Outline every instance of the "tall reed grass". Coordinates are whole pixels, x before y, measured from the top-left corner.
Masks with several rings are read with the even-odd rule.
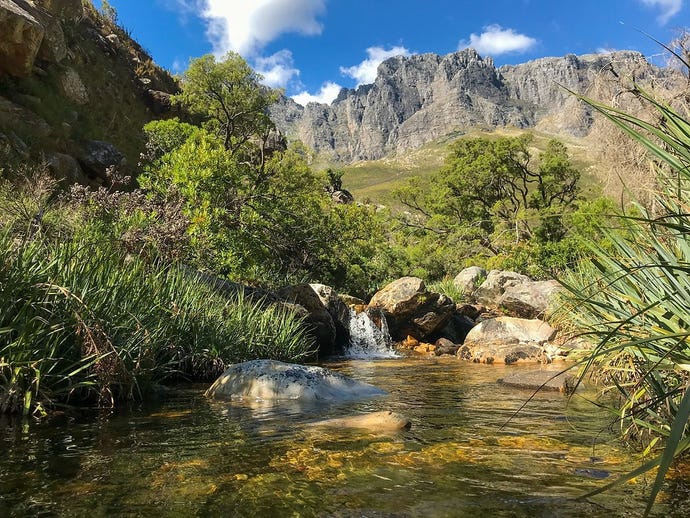
[[[153,385],[176,379],[209,380],[220,374],[227,364],[254,358],[271,358],[294,362],[312,354],[313,344],[300,320],[286,309],[236,297],[229,299],[172,266],[146,263],[116,250],[93,246],[85,242],[56,243],[36,237],[28,239],[6,231],[0,237],[0,412],[42,413],[54,405],[83,403],[113,406],[118,401],[143,397]]]
[[[627,438],[643,444],[652,459],[612,484],[619,484],[651,469],[659,467],[645,514],[649,514],[673,459],[690,451],[690,253],[690,121],[670,106],[658,100],[650,93],[635,87],[633,94],[656,109],[657,120],[652,122],[644,121],[590,99],[583,99],[646,149],[654,166],[658,188],[653,209],[638,205],[626,215],[618,216],[616,228],[602,229],[607,238],[606,248],[591,242],[591,256],[566,280],[570,304],[563,307],[567,317],[597,345],[583,357],[583,375],[594,374],[605,382],[606,390],[619,396],[617,411],[622,434]],[[610,484],[599,489],[595,493],[609,489]]]

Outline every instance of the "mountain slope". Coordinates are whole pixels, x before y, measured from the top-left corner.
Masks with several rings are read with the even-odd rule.
[[[330,105],[311,103],[304,108],[286,97],[273,109],[272,116],[279,129],[290,138],[300,140],[328,159],[343,162],[378,159],[391,154],[417,148],[440,137],[470,128],[492,128],[510,126],[518,128],[539,128],[551,133],[560,133],[581,136],[586,134],[592,123],[592,113],[561,87],[584,93],[595,87],[607,96],[614,95],[620,88],[620,78],[647,79],[653,77],[667,78],[674,75],[672,71],[651,66],[640,53],[624,51],[607,54],[545,58],[519,65],[496,68],[491,58],[483,58],[472,48],[445,55],[428,54],[392,58],[380,64],[375,82],[352,90],[343,89],[337,99]]]

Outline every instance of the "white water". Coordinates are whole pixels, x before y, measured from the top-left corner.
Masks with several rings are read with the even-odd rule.
[[[371,308],[360,313],[356,313],[353,309],[350,309],[349,331],[350,335],[349,345],[345,352],[345,356],[349,358],[359,359],[392,358],[399,357],[392,347],[392,342],[385,317],[381,311],[377,312],[376,317],[381,323],[381,329],[376,325],[372,319],[369,313],[375,311]]]

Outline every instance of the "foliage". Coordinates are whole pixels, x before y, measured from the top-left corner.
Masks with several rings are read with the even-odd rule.
[[[418,264],[429,279],[440,278],[471,263],[491,263],[497,267],[513,263],[512,267],[542,277],[545,270],[560,270],[571,263],[580,248],[564,241],[573,233],[572,214],[577,209],[579,172],[571,165],[566,147],[559,141],[551,141],[544,152],[540,153],[537,167],[532,166],[529,146],[532,136],[514,137],[461,139],[453,145],[443,168],[426,183],[419,179],[411,179],[406,186],[396,191],[397,199],[410,210],[402,215],[398,236],[400,245],[409,251],[413,263]]]
[[[139,398],[150,391],[152,385],[176,378],[207,380],[219,375],[228,363],[266,357],[293,361],[309,356],[312,346],[299,320],[283,309],[245,300],[241,297],[227,298],[221,296],[195,278],[173,267],[145,263],[121,252],[100,249],[87,242],[55,243],[34,238],[17,243],[10,233],[0,235],[0,411],[33,413],[60,403],[96,402],[101,406],[113,406],[118,400]]]
[[[267,112],[269,106],[277,100],[276,94],[259,84],[260,76],[252,70],[242,57],[233,52],[229,52],[219,61],[212,55],[206,55],[192,61],[182,77],[183,92],[173,98],[189,109],[191,113],[200,115],[207,123],[207,129],[218,134],[226,150],[237,152],[253,137],[266,137],[273,127]]]
[[[661,439],[665,440],[663,453],[614,483],[620,483],[657,466],[659,467],[646,512],[649,513],[673,458],[690,450],[690,376],[689,321],[690,309],[690,247],[687,239],[690,225],[690,122],[667,105],[641,89],[635,88],[636,95],[655,109],[659,118],[659,124],[652,124],[610,107],[585,99],[594,108],[645,148],[653,159],[659,187],[653,212],[639,205],[633,214],[619,216],[616,228],[605,230],[607,247],[592,243],[591,255],[569,279],[571,318],[597,345],[583,360],[583,374],[598,371],[607,383],[607,389],[618,393],[621,399],[618,411],[623,434],[631,440],[641,441],[651,452]]]

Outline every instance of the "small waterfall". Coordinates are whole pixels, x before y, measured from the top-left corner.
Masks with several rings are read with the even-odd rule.
[[[345,352],[345,357],[361,359],[384,358],[390,358],[399,357],[392,347],[392,341],[388,329],[388,325],[385,316],[381,310],[374,308],[367,308],[367,310],[358,313],[352,308],[350,309],[349,332],[350,334],[349,345]]]

